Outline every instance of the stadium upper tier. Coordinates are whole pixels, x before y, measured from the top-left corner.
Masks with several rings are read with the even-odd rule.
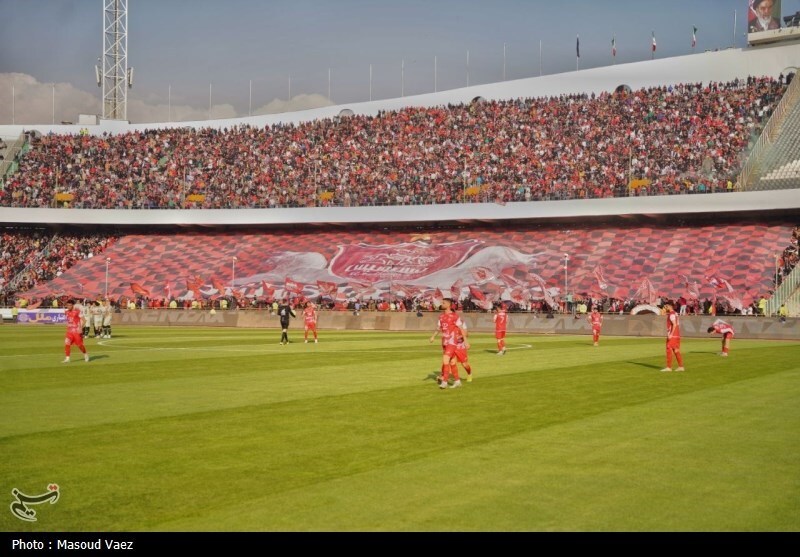
[[[20,157],[20,168],[0,193],[0,205],[7,207],[55,207],[60,201],[74,208],[110,209],[253,208],[405,205],[556,200],[731,191],[749,143],[781,97],[785,85],[771,78],[750,78],[723,83],[685,84],[619,92],[479,102],[441,107],[411,107],[396,111],[259,128],[247,125],[221,129],[187,127],[128,132],[115,135],[51,135],[33,138],[31,148]]]

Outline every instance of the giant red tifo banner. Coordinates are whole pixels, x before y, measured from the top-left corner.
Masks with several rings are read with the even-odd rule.
[[[341,299],[367,298],[380,299],[393,296],[436,297],[436,291],[450,294],[455,286],[465,297],[475,290],[505,301],[553,300],[561,296],[566,282],[569,293],[601,297],[608,294],[621,299],[631,298],[646,276],[656,294],[676,299],[687,291],[687,284],[696,285],[701,298],[711,298],[718,290],[705,277],[723,277],[745,305],[773,289],[775,255],[791,244],[794,222],[765,223],[692,226],[602,226],[524,225],[433,230],[421,234],[418,229],[290,232],[263,231],[243,232],[179,232],[172,234],[133,234],[122,237],[100,256],[81,261],[57,278],[30,291],[29,296],[38,297],[61,293],[83,298],[101,298],[106,289],[106,257],[110,257],[107,291],[112,298],[126,297],[147,292],[156,297],[164,297],[168,283],[171,296],[182,299],[212,298],[234,281],[237,292],[247,297],[288,295],[290,289],[309,298],[333,293],[335,284]],[[230,258],[233,252],[237,258],[235,277],[231,277]],[[563,254],[570,254],[565,274]]]

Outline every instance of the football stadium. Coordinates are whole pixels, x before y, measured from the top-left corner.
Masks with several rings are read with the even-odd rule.
[[[786,18],[776,29],[750,0],[747,45],[657,59],[655,32],[650,59],[424,93],[272,114],[190,121],[134,122],[125,114],[134,74],[127,60],[127,1],[105,0],[103,56],[97,67],[103,114],[74,116],[78,123],[0,123],[0,448],[1,530],[29,544],[34,534],[174,532],[794,532],[800,528],[800,267],[800,79],[800,18]],[[60,549],[80,542],[62,535]]]

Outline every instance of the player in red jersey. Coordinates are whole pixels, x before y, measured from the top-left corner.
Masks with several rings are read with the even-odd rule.
[[[456,378],[458,374],[457,364],[460,363],[466,372],[467,376],[466,382],[471,383],[473,378],[471,365],[468,360],[468,350],[470,346],[465,336],[459,334],[457,337],[456,347],[450,360],[451,372]],[[467,331],[465,324],[461,329],[461,330],[465,335]]]
[[[466,341],[467,335],[465,326],[458,315],[452,310],[452,300],[446,297],[442,302],[442,307],[444,311],[439,318],[437,331],[431,336],[430,340],[431,344],[435,339],[437,332],[442,334],[443,351],[441,373],[439,383],[439,387],[443,389],[447,388],[449,376],[453,375],[454,381],[451,388],[456,388],[461,387],[461,383],[458,373],[458,369],[454,362],[459,358],[456,354],[458,350],[458,343],[460,339],[464,339],[464,346],[466,350],[470,347]]]
[[[501,302],[495,308],[495,312],[493,319],[495,326],[495,336],[497,343],[498,350],[496,355],[501,356],[505,354],[506,350],[505,343],[505,339],[507,328],[507,324],[508,316],[506,312],[505,307]]]
[[[317,328],[317,321],[318,315],[313,303],[308,301],[303,311],[304,325],[304,337],[305,343],[308,343],[308,337],[309,331],[313,332],[314,342],[318,343]]]
[[[603,320],[603,316],[598,310],[596,306],[593,306],[591,313],[587,317],[587,319],[591,325],[593,338],[593,342],[594,346],[598,346],[601,331]]]
[[[67,301],[65,314],[67,326],[65,341],[65,358],[62,363],[70,363],[71,345],[76,345],[84,355],[84,360],[87,362],[91,359],[84,345],[82,333],[83,332],[84,322],[82,315],[81,310],[75,308],[75,301],[71,299]]]
[[[667,372],[672,371],[672,367],[673,353],[677,360],[678,366],[675,371],[685,371],[682,356],[680,350],[680,328],[679,315],[675,312],[671,303],[667,303],[664,307],[666,311],[667,319],[666,359],[667,366],[660,371]]]
[[[708,333],[716,333],[722,335],[722,351],[719,355],[724,357],[728,356],[730,346],[730,342],[733,337],[735,332],[732,326],[720,319],[717,319],[707,330]]]

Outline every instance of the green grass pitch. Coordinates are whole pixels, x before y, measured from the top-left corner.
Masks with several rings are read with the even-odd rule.
[[[470,356],[476,380],[460,389],[438,390],[434,379],[440,363],[440,346],[423,333],[321,331],[319,345],[302,343],[302,330],[290,329],[292,344],[280,347],[278,330],[115,327],[113,340],[86,339],[93,360],[86,364],[74,350],[72,363],[63,365],[63,327],[0,325],[0,531],[800,531],[800,343],[733,339],[731,357],[719,358],[719,337],[683,340],[686,372],[660,373],[665,361],[663,339],[606,337],[594,348],[590,336],[508,336],[509,353],[498,358],[491,334],[473,334]],[[60,486],[58,503],[36,505],[37,522],[23,522],[11,513],[12,488],[31,495],[44,493],[50,482]]]

